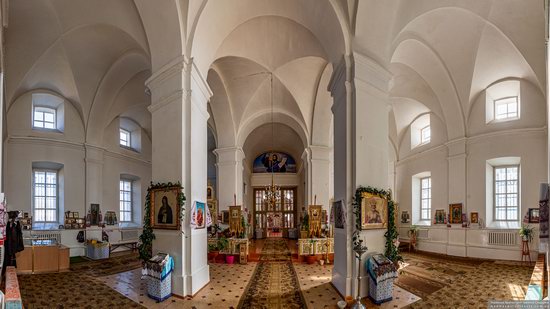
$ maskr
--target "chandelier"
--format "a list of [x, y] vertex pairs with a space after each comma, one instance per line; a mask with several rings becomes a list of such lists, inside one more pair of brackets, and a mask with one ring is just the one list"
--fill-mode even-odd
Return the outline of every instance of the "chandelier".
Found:
[[264, 201], [268, 208], [267, 209], [275, 210], [277, 201], [281, 199], [280, 186], [275, 185], [274, 178], [274, 164], [276, 164], [275, 160], [273, 160], [274, 150], [274, 122], [273, 115], [274, 117], [273, 102], [273, 76], [271, 72], [269, 72], [270, 76], [271, 102], [271, 149], [268, 160], [269, 164], [268, 164], [271, 174], [271, 184], [265, 187], [265, 192], [263, 197]]

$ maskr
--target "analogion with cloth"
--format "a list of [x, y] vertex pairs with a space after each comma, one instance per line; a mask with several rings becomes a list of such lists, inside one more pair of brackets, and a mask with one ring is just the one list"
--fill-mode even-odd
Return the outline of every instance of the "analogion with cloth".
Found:
[[171, 288], [171, 274], [174, 268], [174, 261], [172, 257], [165, 253], [159, 253], [146, 262], [142, 271], [142, 276], [146, 278], [147, 282], [147, 288], [148, 296], [156, 301], [161, 302], [168, 298], [172, 295]]
[[378, 254], [371, 257], [367, 260], [367, 270], [369, 277], [369, 298], [376, 304], [380, 304], [392, 300], [394, 278], [397, 278], [397, 270], [394, 264], [382, 254]]

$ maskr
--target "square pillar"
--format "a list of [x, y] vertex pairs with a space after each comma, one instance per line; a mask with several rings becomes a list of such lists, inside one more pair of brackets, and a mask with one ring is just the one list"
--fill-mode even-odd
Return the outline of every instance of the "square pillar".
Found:
[[185, 215], [181, 231], [164, 230], [154, 229], [156, 238], [153, 242], [153, 254], [164, 251], [174, 257], [175, 267], [172, 279], [172, 293], [181, 296], [195, 295], [209, 280], [209, 268], [207, 262], [207, 238], [206, 229], [191, 230], [190, 225], [191, 209], [194, 201], [206, 202], [207, 168], [207, 102], [212, 93], [190, 58], [180, 57], [161, 69], [145, 82], [151, 93], [152, 103], [149, 109], [152, 115], [152, 181], [156, 183], [181, 182], [186, 196]]
[[[347, 223], [345, 229], [335, 229], [335, 264], [333, 272], [333, 283], [342, 295], [356, 295], [356, 272], [357, 264], [352, 248], [352, 235], [355, 228], [355, 221], [352, 204], [356, 188], [360, 186], [370, 186], [388, 190], [388, 172], [389, 156], [388, 141], [389, 103], [388, 90], [391, 73], [370, 58], [355, 52], [352, 58], [345, 58], [335, 70], [331, 79], [330, 88], [334, 101], [332, 109], [334, 116], [334, 165], [335, 201], [344, 200], [348, 209]], [[369, 249], [365, 257], [370, 253], [385, 253], [385, 229], [363, 230], [360, 235]], [[367, 277], [364, 271], [361, 296], [366, 296], [367, 286]]]

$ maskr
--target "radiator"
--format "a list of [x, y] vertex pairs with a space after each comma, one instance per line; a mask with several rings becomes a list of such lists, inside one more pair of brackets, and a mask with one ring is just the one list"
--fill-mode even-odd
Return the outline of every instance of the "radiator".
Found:
[[33, 231], [32, 230], [31, 235], [33, 239], [41, 240], [45, 240], [54, 239], [59, 244], [61, 244], [61, 232], [57, 232], [45, 231], [44, 232], [38, 231]]
[[121, 240], [125, 241], [130, 240], [138, 240], [139, 234], [138, 236], [139, 232], [138, 230], [121, 230]]
[[429, 235], [429, 229], [419, 229], [418, 232], [417, 238], [422, 239], [427, 239]]
[[491, 245], [509, 246], [513, 246], [517, 245], [517, 232], [489, 232], [488, 235], [488, 244]]

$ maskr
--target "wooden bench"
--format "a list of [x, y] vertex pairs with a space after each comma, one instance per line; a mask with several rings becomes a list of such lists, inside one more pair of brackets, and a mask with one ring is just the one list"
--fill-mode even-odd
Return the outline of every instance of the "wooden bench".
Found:
[[[110, 239], [121, 239], [118, 241], [114, 241], [110, 242], [109, 254], [115, 250], [120, 247], [124, 247], [133, 250], [131, 251], [137, 250], [139, 235], [139, 229], [115, 229], [107, 232], [114, 233]], [[117, 235], [116, 233], [121, 233]], [[117, 236], [120, 235], [120, 237]]]
[[137, 250], [137, 246], [138, 242], [137, 240], [127, 240], [125, 241], [123, 240], [116, 243], [111, 243], [110, 246], [110, 253], [111, 253], [115, 250], [120, 247], [125, 247], [132, 250], [133, 251]]

